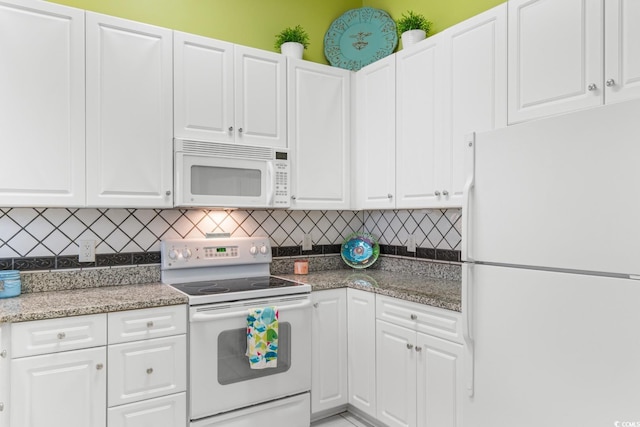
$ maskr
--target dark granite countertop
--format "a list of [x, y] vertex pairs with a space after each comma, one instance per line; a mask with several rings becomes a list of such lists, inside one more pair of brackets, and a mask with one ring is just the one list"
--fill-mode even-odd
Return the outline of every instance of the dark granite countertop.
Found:
[[159, 283], [113, 286], [43, 292], [24, 293], [19, 296], [0, 300], [0, 323], [11, 322], [18, 322], [111, 312], [181, 304], [185, 304], [189, 301], [186, 296], [169, 286]]
[[278, 277], [311, 285], [314, 291], [345, 287], [350, 287], [436, 307], [461, 312], [461, 281], [441, 279], [427, 276], [371, 269], [364, 271], [349, 269], [335, 270], [312, 272], [307, 275], [281, 274]]

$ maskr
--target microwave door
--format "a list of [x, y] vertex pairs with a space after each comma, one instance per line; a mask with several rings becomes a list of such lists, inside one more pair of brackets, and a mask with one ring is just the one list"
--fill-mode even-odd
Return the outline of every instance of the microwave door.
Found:
[[268, 191], [269, 172], [268, 163], [264, 160], [236, 159], [190, 155], [182, 153], [176, 153], [176, 182], [183, 181], [176, 187], [178, 203], [182, 206], [248, 207], [268, 207], [269, 200]]

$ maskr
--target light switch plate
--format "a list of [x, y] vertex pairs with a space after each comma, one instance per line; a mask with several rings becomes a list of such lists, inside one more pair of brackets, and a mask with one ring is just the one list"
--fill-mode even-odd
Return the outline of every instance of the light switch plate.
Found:
[[303, 237], [302, 248], [303, 251], [308, 251], [312, 250], [312, 246], [313, 242], [312, 241], [312, 237], [310, 233], [306, 233]]

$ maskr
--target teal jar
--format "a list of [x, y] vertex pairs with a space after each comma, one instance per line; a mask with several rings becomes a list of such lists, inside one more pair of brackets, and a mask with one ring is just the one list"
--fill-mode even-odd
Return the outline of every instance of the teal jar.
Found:
[[0, 298], [5, 298], [14, 297], [20, 295], [21, 291], [21, 285], [20, 272], [17, 270], [5, 270], [0, 272]]

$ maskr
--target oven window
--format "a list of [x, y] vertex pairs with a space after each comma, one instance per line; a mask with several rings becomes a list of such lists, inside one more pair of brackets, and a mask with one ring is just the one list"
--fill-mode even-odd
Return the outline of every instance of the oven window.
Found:
[[258, 169], [233, 168], [214, 166], [191, 166], [191, 193], [195, 195], [228, 196], [257, 197], [261, 196], [261, 190], [262, 172]]
[[278, 328], [278, 360], [276, 368], [270, 368], [254, 370], [250, 368], [248, 358], [245, 353], [247, 348], [247, 343], [246, 328], [241, 328], [224, 331], [218, 335], [218, 382], [222, 385], [226, 385], [285, 372], [290, 369], [291, 361], [291, 324], [287, 322], [280, 322]]

